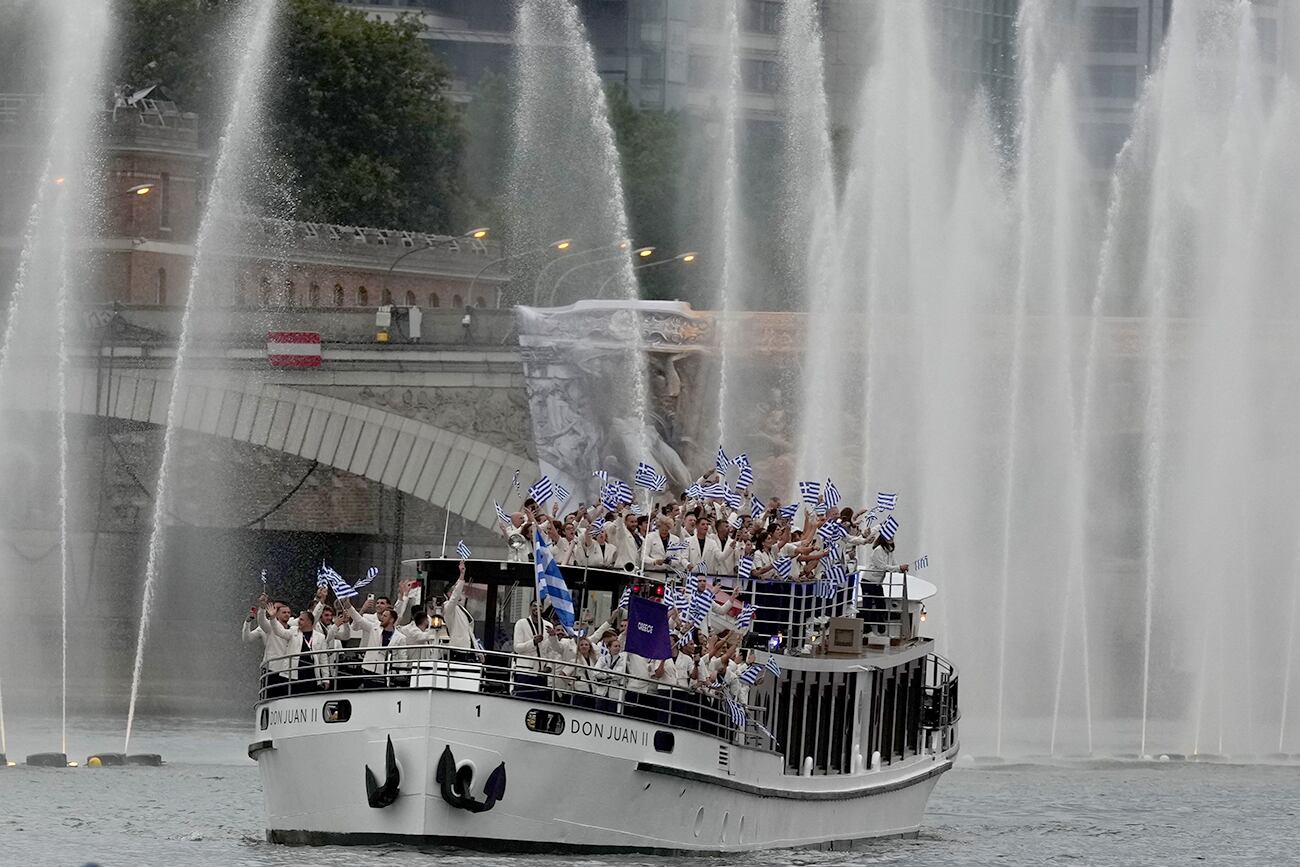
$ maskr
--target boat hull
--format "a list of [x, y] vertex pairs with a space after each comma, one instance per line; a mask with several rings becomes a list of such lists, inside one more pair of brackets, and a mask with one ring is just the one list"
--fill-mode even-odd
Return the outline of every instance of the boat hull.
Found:
[[[833, 776], [784, 775], [780, 755], [724, 742], [706, 735], [564, 706], [530, 702], [508, 696], [440, 689], [404, 689], [366, 692], [353, 691], [274, 699], [260, 703], [254, 713], [258, 739], [249, 752], [258, 761], [265, 795], [267, 839], [283, 843], [452, 845], [494, 851], [712, 853], [788, 847], [849, 848], [854, 841], [917, 833], [930, 792], [956, 752], [924, 754], [880, 770]], [[397, 797], [388, 806], [373, 807], [367, 802], [366, 768], [382, 783], [389, 740], [397, 767]], [[446, 797], [436, 778], [448, 749], [462, 780], [455, 797]], [[499, 798], [487, 806], [486, 781], [499, 766], [505, 781]], [[347, 701], [350, 713], [345, 721], [325, 722], [327, 704]], [[453, 804], [462, 795], [478, 808]]]

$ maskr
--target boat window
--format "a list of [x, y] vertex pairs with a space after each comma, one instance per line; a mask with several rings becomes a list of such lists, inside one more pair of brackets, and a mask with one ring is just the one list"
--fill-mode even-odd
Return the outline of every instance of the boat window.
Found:
[[327, 701], [324, 705], [322, 714], [322, 718], [325, 723], [337, 723], [346, 722], [350, 719], [351, 713], [351, 705], [349, 700], [343, 699]]
[[672, 753], [675, 746], [675, 736], [673, 732], [665, 731], [656, 731], [654, 734], [653, 743], [656, 751], [666, 753]]

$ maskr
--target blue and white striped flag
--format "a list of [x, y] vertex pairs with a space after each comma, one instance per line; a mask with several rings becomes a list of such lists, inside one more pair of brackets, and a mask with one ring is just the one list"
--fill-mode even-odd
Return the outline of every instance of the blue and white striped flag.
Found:
[[350, 586], [342, 577], [339, 573], [330, 567], [322, 565], [320, 574], [323, 574], [328, 584], [331, 588], [338, 599], [348, 599], [353, 598], [359, 595], [357, 590]]
[[891, 511], [896, 508], [897, 492], [877, 492], [875, 510], [882, 511]]
[[742, 729], [746, 727], [748, 719], [744, 707], [728, 697], [725, 701], [732, 725], [738, 729]]
[[736, 619], [737, 629], [746, 630], [751, 628], [755, 614], [757, 610], [757, 606], [750, 604], [743, 604], [742, 609]]
[[725, 499], [728, 493], [727, 485], [721, 482], [717, 482], [704, 487], [702, 491], [704, 498], [709, 499]]
[[534, 556], [537, 587], [537, 599], [540, 606], [549, 601], [557, 617], [566, 630], [572, 631], [575, 619], [572, 597], [562, 573], [550, 549], [540, 531], [535, 530]]
[[607, 483], [609, 476], [608, 472], [604, 470], [599, 469], [592, 472], [592, 477], [599, 479], [603, 483]]
[[831, 544], [847, 536], [847, 532], [841, 524], [837, 521], [826, 521], [816, 532], [817, 537], [827, 544]]
[[754, 664], [749, 664], [744, 670], [739, 677], [739, 681], [748, 685], [755, 685], [764, 672], [764, 670], [761, 666]]
[[834, 484], [832, 480], [828, 478], [823, 489], [823, 498], [828, 508], [836, 508], [841, 501], [841, 495], [838, 489]]
[[845, 569], [840, 563], [831, 561], [828, 559], [823, 561], [823, 574], [824, 578], [832, 583], [833, 587], [837, 590], [845, 586], [848, 582], [847, 573]]
[[724, 485], [722, 497], [727, 506], [732, 509], [737, 509], [740, 507], [743, 497], [739, 491], [727, 490]]
[[557, 482], [555, 485], [555, 490], [558, 501], [562, 507], [571, 497], [571, 492], [561, 484]]
[[732, 458], [731, 463], [742, 470], [751, 467], [750, 460], [747, 454], [742, 452]]
[[777, 575], [784, 579], [790, 579], [793, 571], [793, 562], [791, 558], [787, 557], [780, 557], [774, 561], [773, 566]]
[[539, 506], [545, 506], [554, 496], [554, 488], [552, 482], [547, 475], [543, 475], [540, 479], [531, 486], [528, 491], [528, 496], [537, 502]]
[[756, 521], [764, 515], [765, 509], [762, 500], [755, 495], [751, 495], [750, 510], [752, 519]]
[[660, 474], [654, 466], [644, 462], [640, 462], [634, 474], [634, 484], [651, 491], [663, 491], [667, 486], [668, 481], [665, 475]]
[[794, 517], [799, 508], [799, 504], [796, 503], [781, 507], [778, 511], [778, 514], [784, 519], [789, 520]]
[[261, 581], [264, 587], [268, 584], [268, 569], [263, 568], [260, 575]]
[[823, 573], [823, 576], [817, 579], [815, 583], [815, 592], [818, 598], [827, 599], [834, 597], [835, 587], [834, 582]]
[[737, 574], [739, 578], [744, 579], [750, 578], [753, 566], [753, 558], [750, 556], [742, 556], [738, 561]]
[[631, 587], [629, 584], [623, 591], [620, 597], [618, 607], [626, 610], [628, 609], [631, 595]]
[[621, 504], [632, 503], [634, 496], [631, 486], [619, 479], [613, 479], [603, 488], [603, 493], [608, 493], [616, 504]]
[[915, 570], [920, 570], [926, 568], [928, 565], [928, 555], [925, 555], [915, 561], [912, 568]]
[[472, 552], [463, 539], [457, 542], [456, 551], [459, 557], [464, 560], [472, 559]]
[[688, 498], [693, 499], [704, 499], [703, 488], [697, 481], [689, 486], [686, 491]]
[[495, 500], [494, 503], [494, 507], [497, 518], [503, 525], [512, 525], [512, 520], [511, 515], [504, 510]]
[[730, 462], [721, 444], [718, 448], [715, 464], [716, 471], [721, 475], [725, 476]]
[[727, 523], [733, 530], [738, 529], [743, 525], [743, 518], [739, 512], [733, 512], [728, 519]]
[[513, 489], [517, 494], [521, 489], [520, 478], [520, 469], [515, 469], [513, 473], [511, 484]]
[[378, 567], [372, 566], [368, 568], [368, 569], [365, 577], [360, 580], [354, 585], [354, 589], [359, 589], [372, 583], [378, 577], [379, 571]]
[[634, 515], [640, 516], [646, 513], [644, 507], [639, 504], [635, 503], [631, 505], [630, 510]]
[[781, 671], [779, 664], [775, 656], [771, 654], [765, 662], [763, 667], [775, 678], [779, 678]]
[[676, 643], [676, 645], [679, 649], [683, 648], [692, 641], [692, 637], [691, 630], [688, 630], [680, 634]]
[[736, 489], [747, 489], [752, 486], [754, 479], [754, 473], [752, 467], [746, 465], [741, 467], [736, 484]]
[[880, 525], [880, 534], [884, 539], [892, 541], [899, 527], [897, 520], [891, 515]]
[[589, 532], [593, 537], [602, 530], [606, 522], [604, 517], [593, 520], [589, 526]]
[[696, 589], [692, 597], [686, 616], [687, 621], [698, 626], [706, 620], [712, 605], [712, 595], [706, 590]]
[[821, 498], [821, 487], [819, 482], [813, 481], [800, 481], [798, 486], [803, 502], [809, 505], [815, 505]]

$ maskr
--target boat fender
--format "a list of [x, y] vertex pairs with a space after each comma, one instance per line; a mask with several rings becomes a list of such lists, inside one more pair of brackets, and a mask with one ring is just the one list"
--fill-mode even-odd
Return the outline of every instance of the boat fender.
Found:
[[506, 773], [503, 761], [489, 776], [484, 786], [484, 801], [475, 800], [471, 793], [473, 766], [469, 761], [459, 768], [449, 745], [447, 745], [440, 756], [435, 771], [435, 781], [438, 785], [442, 797], [449, 805], [473, 813], [487, 812], [495, 806], [496, 802], [504, 799], [506, 784]]
[[385, 766], [385, 782], [380, 786], [374, 774], [367, 763], [365, 767], [365, 780], [368, 805], [372, 808], [381, 809], [390, 805], [395, 802], [399, 794], [400, 774], [395, 757], [391, 736], [389, 736], [386, 743]]

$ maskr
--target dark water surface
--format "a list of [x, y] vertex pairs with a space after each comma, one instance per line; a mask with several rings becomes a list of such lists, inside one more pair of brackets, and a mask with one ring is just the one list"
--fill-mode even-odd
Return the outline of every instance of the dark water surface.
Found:
[[[855, 853], [775, 852], [694, 861], [702, 866], [878, 864], [917, 865], [1178, 865], [1185, 864], [1300, 865], [1300, 765], [1282, 766], [1216, 764], [1090, 762], [1065, 765], [1038, 764], [960, 767], [940, 779], [919, 839], [881, 841]], [[591, 858], [483, 855], [450, 850], [421, 852], [400, 848], [291, 848], [264, 843], [260, 786], [256, 766], [243, 755], [249, 736], [241, 723], [155, 723], [141, 730], [131, 749], [162, 752], [168, 761], [167, 767], [46, 770], [20, 767], [0, 771], [0, 865], [77, 865], [90, 861], [105, 865], [385, 865], [678, 864], [684, 859], [616, 856]], [[78, 761], [93, 749], [120, 749], [120, 735], [110, 743], [87, 732], [70, 736], [69, 747]], [[329, 756], [321, 756], [320, 784], [358, 784], [356, 768], [334, 769]], [[37, 736], [31, 725], [10, 726], [10, 759], [21, 756], [16, 742]], [[51, 748], [44, 744], [30, 744], [30, 751]]]

